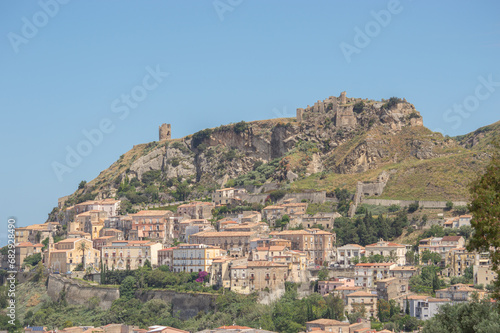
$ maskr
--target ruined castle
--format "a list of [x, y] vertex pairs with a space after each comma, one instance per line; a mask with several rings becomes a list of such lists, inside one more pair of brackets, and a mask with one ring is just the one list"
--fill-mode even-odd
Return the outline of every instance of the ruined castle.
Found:
[[171, 139], [171, 124], [167, 124], [165, 123], [160, 126], [159, 127], [159, 141], [163, 141], [166, 140]]
[[296, 117], [298, 122], [302, 122], [312, 118], [317, 114], [322, 114], [332, 112], [335, 116], [335, 126], [340, 127], [355, 127], [357, 123], [353, 110], [355, 99], [346, 97], [346, 92], [344, 91], [337, 97], [332, 96], [322, 101], [318, 100], [312, 107], [308, 105], [305, 109], [299, 107], [296, 111]]

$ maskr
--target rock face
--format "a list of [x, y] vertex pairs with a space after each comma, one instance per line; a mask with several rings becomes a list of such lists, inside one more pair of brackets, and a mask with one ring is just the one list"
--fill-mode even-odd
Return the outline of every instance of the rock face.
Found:
[[[277, 171], [274, 181], [293, 181], [301, 177], [320, 172], [333, 172], [343, 174], [358, 173], [377, 168], [383, 163], [397, 162], [409, 157], [426, 159], [438, 156], [441, 146], [429, 137], [430, 131], [424, 128], [422, 118], [411, 103], [395, 98], [381, 102], [351, 98], [344, 93], [339, 97], [331, 97], [302, 109], [297, 109], [297, 119], [292, 118], [240, 123], [202, 131], [181, 139], [167, 139], [149, 149], [143, 149], [140, 156], [121, 169], [120, 177], [136, 178], [140, 180], [147, 171], [161, 171], [162, 179], [188, 180], [191, 184], [200, 183], [205, 185], [216, 184], [223, 185], [229, 180], [252, 171], [255, 165], [269, 162], [275, 159], [288, 159], [281, 164], [282, 170]], [[120, 182], [111, 183], [104, 173], [97, 178], [96, 183], [100, 183], [100, 190], [106, 189], [107, 193], [114, 193]], [[307, 155], [301, 154], [300, 145], [305, 142], [311, 146]], [[298, 154], [295, 158], [287, 158], [291, 154]], [[169, 190], [174, 190], [175, 186], [170, 186]]]

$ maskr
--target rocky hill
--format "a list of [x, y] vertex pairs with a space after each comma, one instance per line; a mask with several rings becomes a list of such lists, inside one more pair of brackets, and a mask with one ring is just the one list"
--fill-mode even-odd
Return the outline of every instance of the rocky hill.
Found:
[[482, 169], [489, 159], [488, 149], [491, 141], [500, 132], [500, 122], [461, 137], [449, 138], [425, 128], [420, 113], [406, 100], [393, 97], [388, 100], [377, 101], [348, 97], [343, 93], [338, 97], [330, 97], [305, 108], [297, 109], [297, 117], [238, 123], [203, 130], [180, 139], [172, 139], [136, 145], [96, 178], [71, 195], [66, 205], [94, 198], [118, 197], [126, 198], [133, 203], [171, 200], [176, 199], [183, 200], [207, 195], [217, 188], [228, 185], [248, 186], [276, 182], [280, 187], [292, 191], [316, 189], [332, 190], [338, 187], [354, 191], [358, 181], [375, 181], [384, 170], [389, 177], [382, 198], [442, 200], [461, 200], [467, 198], [466, 184]]

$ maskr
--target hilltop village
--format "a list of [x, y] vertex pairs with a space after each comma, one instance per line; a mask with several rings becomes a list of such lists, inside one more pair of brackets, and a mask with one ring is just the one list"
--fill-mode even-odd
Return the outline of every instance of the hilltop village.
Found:
[[[171, 124], [163, 124], [159, 129], [159, 142], [165, 152], [156, 152], [157, 146], [147, 146], [143, 156], [126, 166], [117, 167], [118, 177], [93, 193], [102, 179], [89, 186], [82, 181], [77, 194], [60, 198], [57, 206], [46, 223], [15, 228], [15, 271], [48, 277], [51, 300], [84, 305], [92, 301], [107, 311], [118, 297], [140, 298], [137, 289], [171, 290], [180, 293], [256, 295], [261, 304], [274, 304], [293, 289], [299, 298], [320, 297], [322, 304], [337, 304], [322, 315], [308, 314], [302, 329], [306, 331], [354, 333], [414, 331], [425, 321], [434, 317], [442, 306], [486, 299], [496, 279], [488, 253], [468, 252], [466, 245], [473, 231], [466, 201], [457, 201], [455, 195], [444, 201], [378, 199], [396, 170], [381, 170], [373, 181], [357, 181], [354, 192], [339, 188], [332, 191], [309, 189], [284, 190], [280, 185], [293, 183], [316, 173], [321, 181], [328, 176], [320, 163], [336, 163], [336, 172], [349, 175], [373, 170], [386, 160], [394, 164], [400, 157], [373, 140], [345, 153], [345, 162], [329, 159], [327, 150], [349, 145], [347, 138], [361, 128], [383, 128], [392, 138], [407, 128], [420, 130], [423, 126], [422, 118], [412, 105], [395, 97], [385, 103], [349, 98], [343, 93], [338, 97], [330, 97], [304, 109], [297, 109], [296, 122], [300, 128], [275, 126], [269, 140], [257, 141], [257, 132], [243, 122], [234, 126], [234, 130], [201, 131], [189, 138], [189, 145], [196, 155], [171, 138]], [[241, 160], [249, 164], [256, 163], [251, 158], [270, 159], [284, 156], [274, 174], [259, 184], [254, 178], [250, 184], [243, 178], [267, 164], [260, 161], [251, 170], [239, 165], [240, 174], [213, 176], [220, 186], [212, 191], [181, 193], [180, 188], [189, 186], [187, 180], [196, 179], [201, 184], [211, 170], [210, 164], [201, 164], [212, 147], [220, 147], [224, 137], [249, 150]], [[167, 326], [158, 325], [142, 328], [121, 321], [100, 327], [74, 326], [59, 327], [59, 332], [181, 333], [186, 331]], [[432, 140], [432, 145], [411, 139], [408, 158], [424, 160], [452, 154], [438, 149], [456, 149], [452, 142]], [[119, 285], [119, 294], [99, 299], [80, 292], [81, 300], [72, 299], [71, 292], [76, 288], [109, 289]], [[201, 332], [270, 332], [226, 322], [224, 326]], [[334, 130], [326, 129], [310, 148], [302, 141], [327, 120]], [[192, 318], [207, 310], [194, 305], [189, 309], [178, 303], [181, 318]], [[168, 176], [162, 197], [155, 185], [160, 171]], [[284, 155], [288, 151], [307, 161], [307, 167], [294, 169], [292, 155]], [[12, 270], [4, 247], [1, 262], [3, 270]], [[24, 332], [49, 331], [48, 327], [26, 327]], [[269, 150], [265, 157], [256, 147], [260, 145]], [[145, 271], [152, 272], [140, 281], [132, 277], [142, 276]], [[183, 161], [183, 155], [193, 159], [193, 165]], [[398, 324], [388, 324], [390, 318], [399, 318]], [[134, 192], [143, 185], [144, 195]], [[325, 140], [331, 134], [337, 141]], [[127, 294], [126, 284], [133, 290]]]

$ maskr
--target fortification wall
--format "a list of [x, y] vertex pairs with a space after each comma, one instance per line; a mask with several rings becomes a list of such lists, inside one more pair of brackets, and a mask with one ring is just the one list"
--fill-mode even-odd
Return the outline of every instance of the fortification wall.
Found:
[[[86, 305], [93, 296], [100, 300], [99, 307], [105, 310], [110, 308], [114, 300], [119, 298], [119, 288], [107, 288], [99, 286], [87, 286], [74, 280], [69, 279], [56, 274], [48, 276], [47, 292], [49, 296], [53, 301], [58, 301], [63, 294], [68, 304], [73, 305]], [[215, 302], [217, 295], [205, 293], [180, 293], [168, 290], [147, 290], [145, 291], [136, 291], [136, 297], [144, 303], [152, 299], [160, 299], [172, 304], [174, 313], [179, 313], [180, 318], [184, 320], [192, 317], [196, 315], [201, 311], [207, 312], [211, 310], [215, 309]]]
[[160, 299], [171, 304], [172, 304], [174, 314], [179, 314], [180, 319], [185, 320], [195, 316], [201, 311], [206, 312], [215, 309], [217, 295], [205, 293], [179, 293], [167, 290], [150, 290], [146, 291], [140, 291], [136, 292], [136, 297], [143, 302], [146, 302], [152, 299]]
[[326, 200], [326, 191], [318, 191], [316, 192], [309, 192], [291, 193], [287, 193], [283, 198], [281, 201], [287, 200], [288, 199], [295, 198], [296, 202], [301, 202], [302, 200], [306, 200], [311, 203], [324, 203]]
[[[390, 206], [391, 205], [399, 205], [402, 207], [407, 207], [411, 204], [417, 201], [400, 200], [378, 199], [364, 199], [361, 203], [372, 205]], [[446, 208], [446, 201], [428, 201], [422, 200], [418, 201], [419, 207], [430, 208], [442, 209]], [[453, 206], [465, 206], [469, 203], [465, 201], [453, 201]]]
[[99, 307], [106, 310], [110, 308], [113, 301], [119, 298], [119, 292], [118, 288], [101, 288], [90, 286], [86, 286], [74, 280], [68, 279], [56, 274], [53, 274], [48, 277], [47, 293], [53, 301], [57, 301], [64, 293], [64, 297], [68, 304], [73, 305], [86, 305], [93, 296], [99, 299]]

